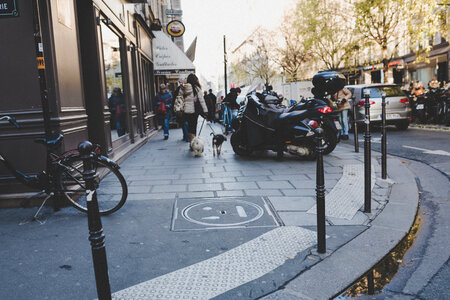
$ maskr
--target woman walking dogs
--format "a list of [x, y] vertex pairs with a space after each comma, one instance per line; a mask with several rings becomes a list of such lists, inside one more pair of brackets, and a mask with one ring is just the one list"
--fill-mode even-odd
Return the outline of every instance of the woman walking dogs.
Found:
[[184, 100], [185, 104], [185, 117], [188, 123], [188, 132], [190, 141], [192, 142], [196, 135], [198, 116], [201, 115], [205, 118], [208, 111], [204, 98], [203, 98], [201, 86], [197, 77], [195, 74], [191, 73], [187, 78], [187, 83], [182, 86]]

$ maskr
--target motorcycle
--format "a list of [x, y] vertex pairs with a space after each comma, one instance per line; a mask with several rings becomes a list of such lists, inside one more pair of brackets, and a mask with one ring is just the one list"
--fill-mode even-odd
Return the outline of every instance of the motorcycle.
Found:
[[[230, 142], [235, 153], [239, 155], [246, 156], [257, 150], [270, 150], [276, 152], [279, 159], [286, 152], [308, 159], [314, 159], [316, 156], [315, 143], [314, 139], [315, 135], [312, 125], [306, 123], [305, 119], [310, 115], [307, 109], [289, 112], [284, 108], [280, 106], [280, 99], [274, 95], [270, 94], [265, 95], [257, 93], [247, 95], [247, 103], [241, 106], [241, 109], [233, 124], [235, 131], [231, 137]], [[330, 108], [325, 105], [320, 108], [325, 109]]]

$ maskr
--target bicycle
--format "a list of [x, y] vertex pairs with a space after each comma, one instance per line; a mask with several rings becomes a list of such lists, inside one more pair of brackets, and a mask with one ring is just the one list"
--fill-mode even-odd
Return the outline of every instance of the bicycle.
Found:
[[[46, 170], [40, 172], [36, 175], [27, 175], [20, 171], [15, 169], [9, 161], [0, 152], [0, 161], [14, 176], [18, 180], [23, 184], [32, 188], [40, 190], [40, 192], [26, 199], [22, 203], [23, 207], [33, 198], [47, 194], [47, 196], [43, 201], [33, 218], [35, 221], [39, 213], [42, 208], [49, 199], [53, 197], [53, 207], [55, 211], [59, 210], [59, 201], [61, 198], [69, 201], [72, 206], [83, 212], [87, 212], [86, 193], [86, 187], [83, 177], [83, 162], [77, 149], [66, 151], [60, 156], [56, 152], [63, 140], [63, 135], [59, 134], [52, 140], [46, 140], [46, 138], [38, 138], [34, 141], [47, 147], [47, 165]], [[128, 194], [128, 190], [126, 182], [119, 170], [119, 165], [106, 157], [101, 155], [101, 150], [99, 146], [95, 145], [91, 157], [93, 161], [93, 167], [96, 172], [95, 184], [99, 206], [100, 215], [108, 215], [120, 209], [125, 203]], [[0, 116], [0, 121], [6, 120], [17, 128], [21, 127], [16, 121], [14, 117], [8, 116]]]

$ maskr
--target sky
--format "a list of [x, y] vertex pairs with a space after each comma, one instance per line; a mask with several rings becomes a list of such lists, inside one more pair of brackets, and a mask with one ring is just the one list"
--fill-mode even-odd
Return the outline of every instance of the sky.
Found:
[[185, 26], [184, 41], [186, 51], [194, 39], [197, 35], [197, 42], [196, 57], [194, 63], [196, 67], [196, 72], [202, 75], [216, 87], [219, 76], [223, 75], [224, 70], [223, 63], [223, 36], [226, 35], [227, 50], [228, 54], [245, 40], [245, 38], [253, 32], [256, 27], [261, 26], [271, 30], [275, 29], [281, 22], [286, 8], [292, 7], [294, 0], [184, 0], [181, 2], [183, 13], [183, 22]]

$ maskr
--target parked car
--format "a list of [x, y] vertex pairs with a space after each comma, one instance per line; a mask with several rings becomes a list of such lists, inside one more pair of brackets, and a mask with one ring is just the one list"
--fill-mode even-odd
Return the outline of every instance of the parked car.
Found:
[[[364, 124], [365, 112], [365, 102], [364, 93], [368, 88], [370, 91], [370, 118], [371, 124], [381, 124], [382, 98], [382, 92], [386, 92], [386, 123], [394, 125], [400, 130], [405, 130], [408, 128], [411, 118], [411, 110], [409, 100], [401, 89], [400, 86], [392, 84], [363, 84], [359, 85], [353, 85], [345, 86], [353, 93], [351, 103], [352, 109], [350, 115], [351, 122], [353, 119], [353, 109], [356, 109], [356, 121], [361, 124]], [[353, 126], [352, 121], [350, 125]]]

